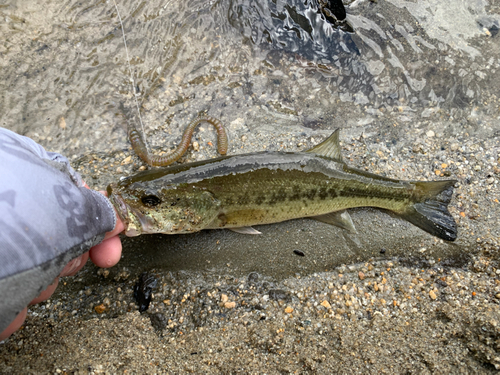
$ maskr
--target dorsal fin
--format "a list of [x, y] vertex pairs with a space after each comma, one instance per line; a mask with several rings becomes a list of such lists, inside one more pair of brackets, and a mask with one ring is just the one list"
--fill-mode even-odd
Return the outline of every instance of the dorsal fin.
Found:
[[306, 151], [306, 152], [315, 153], [322, 156], [332, 159], [339, 162], [343, 162], [339, 140], [339, 129], [336, 129], [328, 138], [321, 143]]

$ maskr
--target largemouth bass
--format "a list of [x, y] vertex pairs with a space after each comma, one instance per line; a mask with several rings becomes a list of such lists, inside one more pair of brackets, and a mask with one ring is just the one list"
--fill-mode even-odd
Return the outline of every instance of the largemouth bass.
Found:
[[305, 152], [264, 152], [227, 156], [209, 160], [144, 171], [108, 186], [108, 195], [127, 227], [125, 235], [132, 236], [148, 233], [163, 233], [167, 234], [190, 233], [206, 229], [228, 228], [243, 233], [258, 233], [250, 226], [275, 223], [298, 218], [309, 217], [355, 231], [346, 209], [357, 207], [374, 207], [388, 210], [433, 235], [451, 242], [457, 238], [456, 223], [447, 208], [452, 196], [455, 180], [431, 181], [406, 181], [391, 179], [349, 167], [342, 159], [338, 129], [330, 137], [320, 144]]

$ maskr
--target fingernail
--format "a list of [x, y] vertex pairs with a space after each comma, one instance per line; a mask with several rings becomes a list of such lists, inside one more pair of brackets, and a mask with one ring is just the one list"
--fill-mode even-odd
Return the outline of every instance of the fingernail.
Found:
[[74, 272], [79, 267], [80, 267], [82, 261], [81, 256], [70, 261], [65, 268], [64, 273], [66, 275], [68, 275]]

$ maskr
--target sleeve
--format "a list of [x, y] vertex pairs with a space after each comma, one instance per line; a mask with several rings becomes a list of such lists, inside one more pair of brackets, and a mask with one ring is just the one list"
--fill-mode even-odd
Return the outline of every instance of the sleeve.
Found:
[[115, 212], [109, 200], [99, 193], [84, 187], [81, 177], [71, 167], [67, 159], [60, 154], [49, 152], [29, 138], [22, 136], [0, 127], [0, 324], [1, 333], [22, 309], [57, 277], [68, 261], [86, 252], [93, 246], [101, 242], [105, 233], [112, 230], [116, 224]]

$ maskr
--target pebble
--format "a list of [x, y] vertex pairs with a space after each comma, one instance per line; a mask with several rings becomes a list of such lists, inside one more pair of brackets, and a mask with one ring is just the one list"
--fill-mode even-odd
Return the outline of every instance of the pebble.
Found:
[[199, 151], [200, 147], [198, 142], [196, 141], [195, 140], [192, 144], [192, 146], [195, 151]]
[[222, 303], [226, 303], [228, 300], [228, 296], [226, 294], [222, 294], [221, 297], [221, 301]]
[[327, 300], [323, 300], [321, 303], [321, 307], [322, 306], [328, 309], [331, 309], [331, 305]]
[[67, 127], [66, 122], [64, 117], [60, 117], [59, 122], [59, 127], [64, 130]]
[[435, 132], [431, 130], [428, 130], [426, 134], [428, 138], [434, 137], [435, 136]]
[[129, 156], [125, 158], [121, 163], [121, 165], [123, 165], [130, 164], [132, 161], [132, 156]]
[[434, 300], [437, 298], [437, 297], [434, 291], [432, 289], [429, 293], [429, 297]]
[[232, 301], [230, 302], [226, 302], [224, 303], [224, 307], [228, 309], [232, 309], [236, 307], [236, 302]]
[[95, 305], [94, 310], [97, 312], [95, 313], [101, 314], [105, 312], [106, 310], [106, 306], [104, 304], [101, 304], [96, 306]]
[[288, 306], [287, 306], [284, 311], [285, 311], [285, 313], [289, 314], [293, 312], [294, 310], [292, 307]]

